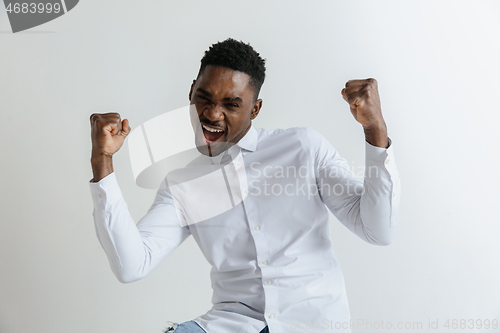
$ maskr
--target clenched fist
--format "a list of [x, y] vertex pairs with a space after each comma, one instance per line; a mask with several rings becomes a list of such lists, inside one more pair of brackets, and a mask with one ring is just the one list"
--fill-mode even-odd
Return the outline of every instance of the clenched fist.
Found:
[[370, 144], [381, 147], [387, 148], [388, 144], [388, 140], [386, 130], [386, 125], [382, 115], [380, 99], [378, 89], [378, 83], [374, 78], [360, 80], [349, 80], [341, 92], [344, 99], [350, 106], [350, 110], [355, 119], [363, 126], [365, 133], [366, 139]]
[[119, 113], [107, 113], [105, 114], [92, 114], [90, 118], [91, 128], [92, 153], [91, 162], [94, 175], [93, 181], [96, 182], [113, 172], [112, 160], [111, 158], [122, 146], [126, 137], [130, 132], [130, 127], [127, 119], [121, 120]]
[[130, 131], [129, 121], [125, 118], [122, 122], [119, 113], [107, 113], [105, 114], [92, 114], [90, 118], [91, 128], [92, 150], [92, 156], [97, 156], [104, 155], [111, 156], [119, 150]]

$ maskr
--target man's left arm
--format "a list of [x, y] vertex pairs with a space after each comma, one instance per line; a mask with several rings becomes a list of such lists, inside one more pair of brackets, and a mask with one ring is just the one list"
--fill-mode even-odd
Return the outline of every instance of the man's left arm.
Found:
[[317, 184], [323, 201], [333, 214], [347, 227], [361, 238], [372, 244], [387, 245], [392, 242], [397, 224], [400, 195], [400, 181], [394, 158], [392, 143], [388, 137], [385, 122], [382, 116], [376, 80], [372, 79], [348, 81], [342, 92], [343, 97], [349, 104], [351, 112], [356, 120], [362, 124], [365, 135], [365, 160], [364, 181], [362, 182], [351, 172], [346, 161], [336, 151], [326, 139], [321, 137], [315, 157], [317, 172]]

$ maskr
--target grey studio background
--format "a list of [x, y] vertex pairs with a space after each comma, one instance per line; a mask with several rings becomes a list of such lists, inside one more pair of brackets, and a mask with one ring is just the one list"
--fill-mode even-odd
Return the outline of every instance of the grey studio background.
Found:
[[[361, 126], [354, 119], [339, 93], [348, 79], [374, 77], [378, 80], [382, 106], [402, 180], [402, 195], [398, 234], [391, 247], [378, 247], [364, 243], [332, 217], [331, 232], [337, 257], [343, 269], [353, 321], [423, 323], [419, 332], [500, 332], [490, 328], [445, 329], [445, 320], [500, 320], [500, 254], [498, 206], [500, 195], [498, 146], [500, 70], [500, 1], [107, 1], [83, 0], [68, 14], [28, 31], [12, 34], [4, 7], [0, 5], [0, 220], [0, 333], [161, 332], [167, 320], [183, 322], [206, 312], [211, 307], [210, 268], [191, 236], [151, 275], [137, 282], [122, 285], [113, 274], [95, 233], [92, 216], [89, 120], [90, 113], [117, 111], [135, 127], [160, 114], [186, 105], [190, 84], [197, 73], [203, 52], [213, 43], [231, 37], [250, 43], [267, 59], [267, 77], [261, 93], [263, 108], [254, 125], [267, 128], [309, 126], [324, 134], [356, 172], [364, 166], [364, 138]], [[156, 192], [135, 186], [126, 143], [114, 159], [118, 181], [133, 217], [138, 221], [150, 206]], [[439, 320], [440, 329], [428, 329], [429, 323]], [[359, 327], [352, 332], [384, 332]], [[405, 328], [393, 332], [412, 332]]]

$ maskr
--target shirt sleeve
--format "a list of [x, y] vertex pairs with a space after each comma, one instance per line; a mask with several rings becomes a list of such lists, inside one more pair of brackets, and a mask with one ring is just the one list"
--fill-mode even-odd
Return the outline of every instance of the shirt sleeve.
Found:
[[389, 148], [384, 148], [373, 146], [365, 140], [365, 165], [363, 181], [359, 180], [349, 168], [347, 161], [341, 157], [333, 146], [320, 134], [311, 130], [310, 137], [313, 147], [317, 186], [323, 202], [339, 221], [362, 239], [370, 243], [380, 245], [389, 245], [393, 240], [398, 222], [398, 216], [401, 188], [399, 174], [395, 162], [392, 141], [389, 137]]
[[182, 227], [179, 221], [178, 212], [167, 189], [159, 189], [151, 207], [147, 213], [136, 225], [128, 210], [128, 207], [123, 197], [113, 172], [96, 183], [89, 183], [94, 206], [93, 215], [97, 237], [107, 256], [112, 270], [119, 281], [123, 283], [129, 283], [141, 279], [150, 273], [178, 247], [190, 234], [188, 227]]

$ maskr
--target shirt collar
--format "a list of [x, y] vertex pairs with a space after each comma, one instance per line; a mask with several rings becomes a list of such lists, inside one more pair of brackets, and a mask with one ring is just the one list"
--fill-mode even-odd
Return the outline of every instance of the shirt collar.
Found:
[[236, 144], [237, 145], [241, 148], [250, 151], [255, 151], [257, 144], [258, 134], [256, 129], [254, 128], [252, 122], [250, 128], [248, 131], [244, 136], [244, 137], [239, 140]]

